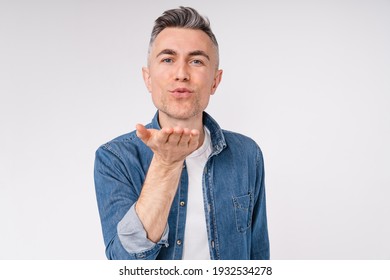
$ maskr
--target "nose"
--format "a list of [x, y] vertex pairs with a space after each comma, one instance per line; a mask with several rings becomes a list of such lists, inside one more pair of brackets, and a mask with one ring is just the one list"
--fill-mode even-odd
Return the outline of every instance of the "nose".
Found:
[[175, 75], [175, 80], [178, 81], [189, 81], [190, 77], [188, 66], [187, 64], [183, 62], [184, 63], [177, 64], [177, 67]]

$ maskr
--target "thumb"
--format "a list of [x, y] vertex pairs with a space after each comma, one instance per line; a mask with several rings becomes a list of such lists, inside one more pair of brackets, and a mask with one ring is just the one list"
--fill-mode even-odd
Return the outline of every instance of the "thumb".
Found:
[[151, 132], [146, 129], [144, 125], [140, 124], [137, 124], [136, 127], [136, 133], [139, 138], [146, 144], [148, 141], [151, 135]]

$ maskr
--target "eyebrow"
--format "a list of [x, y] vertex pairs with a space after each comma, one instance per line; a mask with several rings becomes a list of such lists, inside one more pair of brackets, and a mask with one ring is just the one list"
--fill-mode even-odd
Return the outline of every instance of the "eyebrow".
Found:
[[165, 49], [163, 50], [156, 55], [156, 57], [159, 57], [161, 55], [175, 55], [177, 54], [176, 51], [175, 51], [171, 49]]
[[208, 54], [201, 50], [196, 50], [194, 51], [189, 53], [190, 56], [204, 56], [207, 60], [211, 60], [210, 59]]
[[[201, 50], [196, 50], [189, 53], [189, 56], [204, 56], [207, 60], [211, 60], [210, 59], [209, 55], [205, 52]], [[177, 52], [175, 50], [169, 49], [164, 49], [155, 56], [158, 57], [161, 55], [177, 55]]]

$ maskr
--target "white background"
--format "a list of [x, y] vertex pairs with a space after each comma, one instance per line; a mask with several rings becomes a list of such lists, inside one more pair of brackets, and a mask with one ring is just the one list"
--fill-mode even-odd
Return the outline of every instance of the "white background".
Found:
[[224, 128], [245, 134], [256, 140], [263, 150], [266, 166], [267, 202], [272, 259], [390, 259], [390, 147], [390, 2], [385, 0], [271, 1], [118, 1], [35, 1], [0, 1], [0, 259], [105, 259], [104, 249], [94, 190], [93, 175], [94, 153], [98, 146], [117, 136], [133, 130], [136, 123], [148, 123], [156, 111], [141, 78], [141, 67], [145, 65], [148, 41], [154, 20], [165, 10], [181, 5], [192, 6], [209, 18], [220, 45], [221, 68], [225, 70], [223, 80], [207, 110]]

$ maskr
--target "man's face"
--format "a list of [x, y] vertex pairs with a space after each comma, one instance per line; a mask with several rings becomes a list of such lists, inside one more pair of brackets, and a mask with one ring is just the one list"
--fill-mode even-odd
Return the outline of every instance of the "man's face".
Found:
[[160, 118], [175, 120], [190, 120], [194, 117], [199, 117], [208, 104], [210, 96], [214, 93], [218, 86], [222, 75], [222, 70], [217, 70], [217, 54], [216, 49], [208, 35], [200, 30], [196, 30], [180, 28], [165, 28], [156, 38], [150, 50], [148, 68], [143, 68], [143, 75], [145, 83], [149, 91], [152, 95], [153, 103], [159, 110], [160, 114]]

